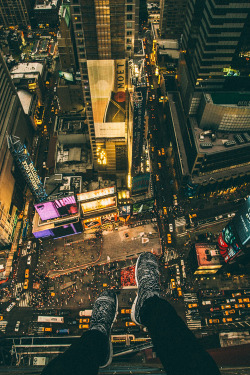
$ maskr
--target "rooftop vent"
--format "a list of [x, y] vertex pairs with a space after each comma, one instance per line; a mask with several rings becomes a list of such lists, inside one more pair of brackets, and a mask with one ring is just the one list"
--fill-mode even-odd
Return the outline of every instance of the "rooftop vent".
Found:
[[212, 148], [213, 146], [214, 145], [210, 142], [204, 142], [200, 144], [200, 147], [203, 148]]
[[230, 147], [236, 145], [236, 142], [232, 140], [230, 141], [228, 141], [224, 143], [225, 148], [226, 147]]

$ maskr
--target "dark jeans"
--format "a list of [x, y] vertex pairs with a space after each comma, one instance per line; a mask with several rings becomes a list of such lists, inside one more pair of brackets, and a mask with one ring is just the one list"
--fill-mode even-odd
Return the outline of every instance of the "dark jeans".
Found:
[[[144, 325], [147, 327], [157, 353], [168, 375], [215, 375], [220, 374], [217, 366], [211, 357], [201, 346], [193, 334], [187, 327], [180, 317], [176, 313], [174, 309], [167, 301], [155, 296], [146, 300], [141, 310], [141, 319]], [[104, 334], [98, 331], [92, 330], [84, 333], [80, 339], [67, 350], [49, 363], [47, 367], [43, 370], [42, 375], [67, 375], [71, 374], [78, 375], [97, 375], [100, 364], [106, 359], [108, 348], [108, 339]]]

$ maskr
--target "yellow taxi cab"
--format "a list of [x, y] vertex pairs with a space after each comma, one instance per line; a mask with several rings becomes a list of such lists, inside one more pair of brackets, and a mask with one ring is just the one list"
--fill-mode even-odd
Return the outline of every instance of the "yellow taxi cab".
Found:
[[188, 304], [188, 308], [190, 309], [193, 308], [197, 308], [198, 306], [198, 304], [196, 303], [190, 303], [192, 304]]
[[171, 279], [170, 282], [171, 280], [171, 285], [173, 289], [176, 288], [176, 284], [175, 279]]
[[227, 304], [225, 305], [221, 305], [221, 309], [231, 309], [231, 305]]
[[121, 309], [121, 314], [131, 314], [131, 309]]
[[177, 289], [178, 296], [181, 297], [183, 295], [182, 292], [181, 288], [179, 286]]
[[25, 272], [25, 278], [29, 278], [29, 269], [26, 269]]
[[243, 304], [235, 304], [235, 307], [236, 309], [241, 308], [245, 308], [245, 305]]
[[158, 168], [161, 169], [161, 163], [158, 163]]
[[165, 156], [165, 151], [163, 147], [161, 150], [163, 156], [164, 154]]
[[130, 321], [125, 323], [126, 327], [132, 326], [136, 326], [137, 325], [133, 322]]
[[237, 293], [232, 293], [232, 296], [233, 298], [241, 296], [241, 293], [239, 292], [235, 292]]
[[156, 175], [156, 181], [159, 181], [159, 175]]
[[154, 152], [154, 146], [152, 146], [151, 151]]
[[234, 320], [230, 317], [226, 318], [223, 318], [222, 320], [224, 323], [231, 322]]
[[80, 318], [79, 321], [80, 324], [87, 323], [91, 322], [90, 321], [90, 319], [88, 318]]
[[220, 323], [219, 319], [209, 319], [209, 324], [216, 324]]
[[23, 287], [24, 289], [28, 289], [29, 279], [25, 279]]
[[237, 300], [239, 301], [237, 302], [242, 303], [249, 303], [250, 301], [250, 299], [248, 298], [242, 298], [244, 299], [241, 298]]
[[103, 283], [103, 287], [107, 287], [108, 286], [107, 283]]
[[163, 207], [163, 211], [164, 215], [167, 215], [167, 208], [165, 207]]
[[233, 314], [235, 314], [235, 310], [233, 309], [231, 310], [226, 310], [222, 313], [227, 316]]
[[0, 315], [0, 321], [4, 320], [3, 319], [3, 315]]
[[168, 244], [171, 244], [172, 240], [171, 242], [171, 234], [167, 234], [167, 240]]
[[161, 150], [158, 150], [158, 155], [161, 156]]
[[56, 116], [58, 113], [58, 109], [56, 109], [55, 112]]
[[44, 330], [46, 332], [52, 332], [52, 327], [45, 327]]
[[79, 329], [89, 329], [89, 324], [79, 324]]

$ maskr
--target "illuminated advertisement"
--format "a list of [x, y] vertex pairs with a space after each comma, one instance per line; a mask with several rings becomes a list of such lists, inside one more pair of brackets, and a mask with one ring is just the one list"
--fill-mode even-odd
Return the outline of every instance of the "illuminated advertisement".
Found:
[[38, 232], [33, 232], [34, 237], [37, 238], [41, 238], [52, 237], [56, 239], [57, 238], [62, 238], [67, 236], [81, 233], [83, 229], [82, 226], [81, 221], [77, 221], [77, 222], [57, 226], [50, 229], [37, 231]]
[[[234, 226], [230, 223], [223, 229], [222, 234], [220, 241], [220, 243], [218, 239], [218, 241], [220, 249], [220, 254], [223, 256], [226, 263], [231, 261], [241, 252], [242, 248], [242, 247], [236, 236]], [[221, 242], [223, 246], [225, 242], [226, 243], [228, 247], [226, 248], [227, 247], [222, 248], [221, 244]]]
[[154, 199], [151, 199], [146, 201], [140, 202], [136, 202], [138, 203], [133, 204], [133, 214], [137, 214], [148, 211], [152, 211], [154, 207]]
[[114, 206], [116, 206], [116, 197], [114, 196], [112, 197], [100, 199], [93, 201], [81, 203], [81, 205], [83, 213], [87, 213], [92, 211], [104, 209]]
[[115, 187], [113, 186], [110, 187], [101, 189], [88, 192], [79, 194], [77, 194], [77, 199], [79, 202], [91, 200], [98, 199], [98, 198], [110, 195], [113, 195], [115, 192]]
[[111, 213], [113, 214], [109, 214], [101, 217], [102, 224], [107, 224], [111, 223], [115, 221], [117, 221], [117, 214], [115, 213]]
[[38, 213], [42, 221], [50, 220], [53, 219], [69, 215], [77, 214], [78, 212], [77, 204], [74, 196], [70, 196], [68, 197], [60, 198], [60, 199], [53, 201], [36, 204], [34, 205], [36, 210]]
[[123, 217], [126, 216], [130, 215], [131, 213], [131, 207], [130, 205], [127, 205], [119, 207], [119, 216]]
[[248, 197], [248, 198], [244, 203], [233, 219], [232, 222], [238, 235], [242, 245], [246, 245], [250, 239], [250, 197]]
[[125, 97], [126, 79], [126, 64], [125, 60], [88, 60], [87, 64], [92, 106], [94, 120], [95, 134], [95, 138], [125, 138], [125, 126], [126, 112], [125, 103], [126, 95]]
[[93, 218], [85, 220], [84, 221], [84, 227], [85, 229], [89, 229], [101, 226], [102, 222], [101, 221], [101, 217], [95, 217], [97, 218]]

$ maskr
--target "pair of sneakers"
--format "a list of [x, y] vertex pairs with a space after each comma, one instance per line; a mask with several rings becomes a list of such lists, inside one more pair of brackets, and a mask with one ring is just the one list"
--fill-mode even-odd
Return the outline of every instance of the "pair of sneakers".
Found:
[[[160, 296], [159, 273], [158, 263], [156, 257], [151, 253], [147, 252], [141, 254], [137, 260], [135, 270], [135, 276], [138, 289], [137, 295], [132, 306], [131, 313], [131, 319], [138, 325], [142, 324], [140, 313], [141, 308], [144, 304], [145, 300], [156, 295]], [[96, 329], [104, 333], [109, 339], [109, 349], [107, 357], [105, 361], [100, 367], [105, 367], [111, 364], [113, 354], [112, 345], [110, 337], [111, 329], [118, 313], [118, 300], [116, 294], [111, 290], [107, 290], [100, 295], [95, 302], [93, 309], [90, 325], [90, 329]]]

